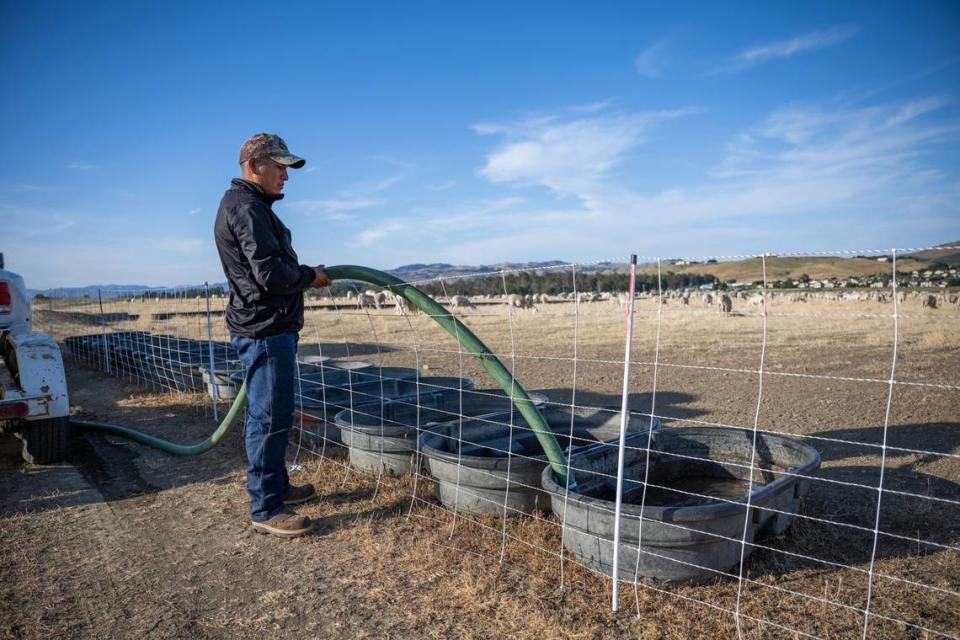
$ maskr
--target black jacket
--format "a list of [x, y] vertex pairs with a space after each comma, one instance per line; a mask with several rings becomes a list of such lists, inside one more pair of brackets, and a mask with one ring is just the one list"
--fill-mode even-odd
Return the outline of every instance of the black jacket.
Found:
[[232, 335], [261, 338], [300, 330], [303, 326], [303, 291], [309, 287], [316, 275], [312, 267], [298, 264], [298, 258], [291, 245], [291, 233], [273, 212], [270, 205], [284, 196], [267, 194], [256, 184], [235, 178], [221, 200], [214, 227], [214, 236], [223, 269], [229, 284], [229, 301], [224, 317]]

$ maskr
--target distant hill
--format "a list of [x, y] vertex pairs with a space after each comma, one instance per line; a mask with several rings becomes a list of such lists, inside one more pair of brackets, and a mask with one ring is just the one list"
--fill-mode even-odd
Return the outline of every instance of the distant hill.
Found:
[[[814, 279], [839, 278], [850, 276], [867, 276], [891, 271], [890, 262], [880, 262], [876, 258], [858, 257], [851, 258], [835, 257], [767, 257], [766, 262], [767, 279], [771, 281], [788, 278], [799, 278], [803, 273]], [[751, 282], [763, 280], [763, 265], [760, 257], [742, 260], [707, 264], [703, 263], [680, 265], [661, 265], [661, 271], [683, 274], [711, 274], [723, 281]], [[897, 271], [908, 272], [924, 268], [928, 261], [905, 257], [897, 259]], [[640, 272], [655, 272], [655, 267], [645, 264]]]
[[[540, 262], [507, 262], [476, 266], [468, 265], [452, 265], [444, 263], [404, 265], [388, 271], [393, 275], [406, 281], [417, 281], [443, 277], [496, 273], [502, 271], [547, 269], [570, 263], [566, 261], [552, 260]], [[605, 262], [596, 264], [582, 270], [596, 272], [615, 271], [625, 269], [627, 264]]]
[[[797, 278], [803, 274], [815, 279], [867, 276], [890, 271], [890, 263], [878, 261], [885, 256], [860, 256], [854, 257], [769, 257], [766, 262], [768, 280]], [[414, 282], [446, 277], [489, 274], [501, 271], [532, 271], [566, 265], [567, 261], [552, 260], [537, 262], [505, 262], [486, 265], [454, 265], [446, 263], [417, 263], [400, 266], [387, 272], [405, 281]], [[762, 279], [762, 266], [760, 257], [745, 260], [688, 264], [662, 264], [660, 269], [680, 274], [711, 274], [721, 280], [754, 281]], [[136, 295], [151, 291], [164, 292], [203, 288], [201, 284], [161, 288], [142, 285], [91, 285], [83, 287], [49, 289], [45, 291], [29, 290], [31, 296], [40, 294], [52, 297], [96, 297], [99, 289], [105, 298], [126, 295]], [[939, 245], [935, 248], [904, 255], [897, 260], [897, 271], [906, 272], [922, 269], [933, 261], [960, 266], [960, 249], [948, 249], [944, 247], [960, 247], [959, 240]], [[627, 263], [601, 262], [577, 266], [580, 273], [624, 272], [628, 269]], [[642, 273], [655, 272], [655, 265], [643, 264], [637, 268]], [[221, 287], [226, 290], [226, 283], [211, 283], [211, 288]]]
[[[910, 254], [913, 257], [926, 261], [944, 263], [953, 266], [960, 265], [960, 240], [939, 245], [935, 248]], [[940, 247], [953, 247], [949, 249]]]
[[[169, 293], [180, 291], [202, 289], [205, 285], [201, 283], [196, 285], [179, 285], [171, 287], [152, 287], [138, 284], [124, 285], [109, 284], [105, 285], [89, 285], [81, 287], [66, 287], [43, 290], [28, 289], [28, 296], [43, 295], [49, 297], [86, 297], [95, 298], [99, 295], [103, 298], [113, 298], [123, 296], [137, 296], [146, 292]], [[222, 288], [226, 291], [227, 283], [213, 283], [209, 285], [211, 289]]]

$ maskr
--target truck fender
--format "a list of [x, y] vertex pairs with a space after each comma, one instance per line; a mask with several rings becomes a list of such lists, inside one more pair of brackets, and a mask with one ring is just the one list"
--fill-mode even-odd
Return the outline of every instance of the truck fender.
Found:
[[27, 396], [37, 395], [46, 396], [48, 411], [46, 416], [36, 416], [36, 419], [69, 416], [69, 401], [64, 367], [61, 353], [58, 344], [46, 333], [32, 332], [12, 333], [6, 336], [8, 343], [15, 354], [17, 371], [21, 389]]

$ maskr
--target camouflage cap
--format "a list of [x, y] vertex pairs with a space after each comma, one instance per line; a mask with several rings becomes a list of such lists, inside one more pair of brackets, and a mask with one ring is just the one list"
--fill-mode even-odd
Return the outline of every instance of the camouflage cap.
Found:
[[277, 163], [297, 169], [304, 166], [305, 160], [290, 153], [284, 141], [278, 135], [270, 133], [257, 133], [246, 140], [240, 148], [239, 163], [241, 164], [253, 158], [269, 157]]

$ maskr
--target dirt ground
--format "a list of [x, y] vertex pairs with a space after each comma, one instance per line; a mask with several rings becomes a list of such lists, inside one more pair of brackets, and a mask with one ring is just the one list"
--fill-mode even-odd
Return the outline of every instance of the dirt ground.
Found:
[[[623, 584], [621, 614], [609, 613], [611, 581], [584, 569], [563, 549], [555, 517], [455, 517], [435, 501], [428, 475], [379, 479], [352, 470], [341, 457], [322, 458], [292, 445], [288, 460], [301, 466], [294, 480], [315, 482], [322, 498], [301, 510], [318, 521], [314, 536], [290, 541], [256, 535], [248, 525], [240, 429], [198, 459], [178, 459], [109, 435], [76, 434], [68, 461], [47, 467], [22, 464], [16, 439], [0, 440], [0, 638], [244, 638], [248, 637], [427, 638], [723, 638], [736, 637], [737, 579], [716, 580], [703, 585]], [[799, 518], [784, 535], [763, 541], [748, 562], [740, 606], [745, 637], [860, 637], [868, 583], [872, 584], [868, 637], [960, 637], [960, 314], [954, 309], [903, 308], [898, 330], [894, 393], [889, 397], [894, 335], [890, 304], [775, 301], [766, 320], [753, 308], [722, 318], [712, 309], [643, 302], [638, 309], [631, 372], [631, 409], [661, 415], [667, 428], [712, 424], [752, 427], [802, 437], [821, 452], [823, 463]], [[623, 314], [616, 304], [558, 304], [508, 315], [503, 306], [477, 306], [465, 319], [530, 389], [542, 391], [555, 403], [583, 406], [619, 406], [623, 367]], [[489, 387], [485, 373], [427, 318], [345, 311], [310, 311], [302, 336], [304, 350], [420, 368], [424, 374], [463, 375]], [[207, 435], [212, 423], [202, 395], [163, 393], [72, 364], [67, 372], [75, 415], [125, 424], [181, 442]], [[205, 330], [193, 317], [180, 326], [175, 319], [135, 327], [184, 335]], [[875, 565], [869, 577], [884, 438], [887, 445]]]

